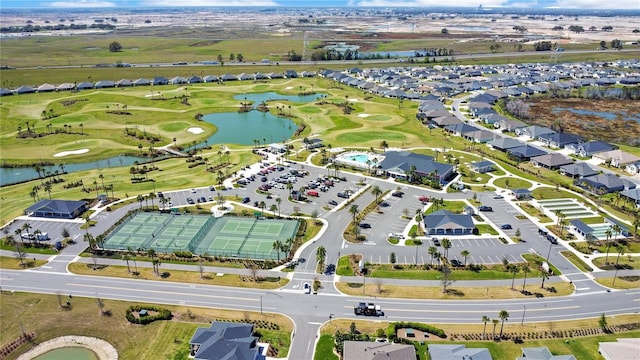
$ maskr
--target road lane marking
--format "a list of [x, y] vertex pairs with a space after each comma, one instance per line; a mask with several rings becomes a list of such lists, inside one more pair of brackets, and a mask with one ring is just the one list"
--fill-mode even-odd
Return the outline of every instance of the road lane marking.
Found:
[[[384, 308], [385, 313], [392, 311], [397, 312], [403, 312], [426, 313], [474, 313], [487, 312], [484, 310], [446, 310], [436, 309], [430, 310], [408, 309], [402, 309], [388, 308]], [[527, 312], [532, 311], [547, 311], [564, 310], [580, 308], [580, 306], [576, 306], [556, 307], [535, 308], [531, 309], [527, 308]], [[350, 308], [352, 307], [344, 305], [344, 308]]]
[[[193, 294], [189, 294], [189, 296], [194, 296], [208, 298], [217, 298], [235, 300], [241, 300], [260, 301], [260, 298], [249, 298], [226, 296], [215, 295]], [[135, 289], [121, 287], [103, 286], [90, 285], [86, 284], [67, 283], [67, 285], [74, 286], [87, 287], [103, 289], [122, 290], [131, 291]], [[177, 292], [142, 289], [138, 291], [149, 293], [170, 294], [174, 294]]]

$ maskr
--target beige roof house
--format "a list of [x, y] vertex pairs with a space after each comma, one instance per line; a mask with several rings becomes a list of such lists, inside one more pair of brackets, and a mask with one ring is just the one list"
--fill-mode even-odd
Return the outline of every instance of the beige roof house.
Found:
[[416, 357], [415, 349], [413, 345], [407, 345], [384, 342], [386, 343], [376, 342], [354, 341], [344, 341], [343, 360], [414, 360]]
[[618, 149], [599, 153], [593, 155], [593, 158], [599, 159], [605, 162], [611, 160], [611, 166], [617, 167], [621, 167], [628, 164], [638, 161], [640, 158], [636, 156]]
[[615, 342], [600, 342], [598, 351], [605, 360], [640, 360], [640, 338], [620, 338]]

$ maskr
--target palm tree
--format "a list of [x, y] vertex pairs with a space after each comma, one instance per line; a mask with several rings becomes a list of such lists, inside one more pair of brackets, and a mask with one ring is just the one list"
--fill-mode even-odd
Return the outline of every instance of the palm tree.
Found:
[[625, 247], [623, 244], [619, 243], [616, 244], [617, 252], [618, 252], [616, 260], [615, 267], [618, 268], [619, 260], [621, 255], [624, 253]]
[[441, 244], [445, 251], [444, 252], [444, 257], [448, 259], [448, 251], [452, 246], [451, 240], [447, 238], [443, 238]]
[[276, 211], [278, 210], [278, 206], [276, 204], [272, 204], [269, 208], [270, 211], [272, 211], [274, 218], [276, 215]]
[[266, 206], [266, 203], [263, 201], [262, 200], [259, 204], [259, 208], [261, 209], [261, 217], [263, 214], [263, 212]]
[[371, 191], [371, 192], [376, 198], [376, 204], [379, 204], [379, 197], [382, 193], [382, 191], [379, 186], [375, 185]]
[[543, 269], [541, 272], [541, 276], [542, 280], [541, 288], [544, 289], [544, 283], [549, 277], [549, 273]]
[[383, 150], [384, 151], [389, 147], [388, 143], [384, 140], [380, 143], [380, 146]]
[[605, 264], [608, 264], [608, 256], [610, 245], [610, 238], [612, 237], [613, 233], [612, 228], [608, 228], [605, 233], [606, 237], [606, 251]]
[[[467, 264], [467, 258], [470, 254], [471, 253], [467, 250], [463, 250], [460, 254], [464, 257], [464, 264], [465, 268]], [[488, 317], [487, 320], [488, 322]], [[485, 324], [486, 326], [486, 321]]]
[[430, 265], [433, 265], [433, 260], [435, 256], [437, 253], [437, 248], [434, 246], [430, 246], [428, 249], [428, 254], [429, 254], [431, 258], [430, 263]]
[[496, 327], [499, 322], [499, 320], [497, 319], [492, 319], [491, 322], [492, 320], [493, 328], [493, 339], [497, 338], [495, 336]]
[[519, 271], [519, 266], [516, 264], [508, 264], [507, 267], [508, 271], [512, 273], [513, 275], [512, 280], [512, 284], [511, 289], [514, 290], [514, 284], [515, 278], [516, 276]]
[[280, 197], [276, 198], [275, 200], [277, 204], [278, 216], [279, 218], [280, 216], [280, 208], [282, 200]]
[[141, 195], [137, 195], [136, 199], [139, 203], [140, 205], [140, 209], [142, 209], [142, 202], [144, 201], [144, 197]]
[[509, 313], [505, 310], [501, 310], [499, 313], [499, 318], [500, 318], [502, 322], [500, 332], [500, 336], [498, 337], [502, 338], [504, 323], [504, 322], [508, 320], [509, 316]]
[[287, 183], [286, 187], [289, 193], [289, 198], [291, 197], [292, 193], [294, 187], [292, 183], [288, 182], [290, 183]]
[[30, 238], [31, 237], [30, 230], [33, 227], [27, 222], [25, 222], [22, 226], [22, 230], [25, 230], [27, 233], [28, 238]]
[[353, 204], [349, 209], [349, 213], [352, 214], [353, 218], [354, 234], [355, 237], [357, 233], [358, 224], [357, 223], [357, 216], [359, 212], [358, 209], [358, 205]]
[[490, 319], [490, 318], [484, 315], [482, 317], [482, 322], [484, 323], [483, 332], [483, 340], [486, 340], [486, 326], [488, 321], [489, 323]]
[[148, 196], [148, 198], [150, 198], [152, 202], [152, 207], [153, 209], [155, 205], [154, 204], [154, 198], [156, 198], [156, 194], [154, 192], [150, 192]]
[[640, 226], [640, 215], [637, 213], [636, 212], [632, 225], [634, 228], [634, 236], [637, 236], [638, 234], [638, 229]]
[[151, 257], [152, 261], [152, 264], [154, 273], [158, 274], [158, 268], [160, 264], [158, 259], [156, 257], [156, 253], [155, 249], [151, 249], [148, 251], [148, 255]]
[[272, 248], [276, 251], [277, 255], [277, 259], [279, 263], [280, 260], [280, 251], [283, 250], [284, 246], [284, 245], [280, 240], [277, 240], [272, 244]]
[[83, 237], [83, 240], [89, 244], [89, 247], [92, 252], [95, 250], [96, 244], [97, 244], [95, 239], [91, 233], [86, 232]]
[[131, 258], [132, 259], [134, 263], [135, 273], [136, 274], [138, 273], [137, 266], [136, 258], [136, 254], [131, 247], [128, 247], [127, 249], [127, 253], [130, 254]]
[[530, 266], [528, 262], [524, 262], [521, 267], [524, 273], [523, 287], [522, 292], [526, 291], [525, 290], [526, 285], [527, 275], [530, 271]]
[[129, 262], [130, 258], [129, 253], [125, 252], [122, 256], [122, 260], [126, 262], [127, 268], [127, 272], [131, 274]]
[[326, 256], [326, 249], [322, 246], [321, 246], [317, 248], [316, 253], [316, 260], [320, 269], [323, 269]]
[[50, 182], [46, 182], [44, 185], [44, 189], [49, 195], [50, 200], [51, 198], [51, 196], [52, 186]]

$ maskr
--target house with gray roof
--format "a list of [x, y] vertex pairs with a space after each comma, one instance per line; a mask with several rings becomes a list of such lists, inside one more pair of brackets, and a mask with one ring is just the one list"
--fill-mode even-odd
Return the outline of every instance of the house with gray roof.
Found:
[[123, 79], [116, 81], [116, 83], [115, 83], [117, 87], [128, 87], [132, 86], [132, 84], [131, 80], [127, 79]]
[[510, 149], [519, 147], [524, 146], [524, 143], [518, 140], [508, 137], [501, 137], [487, 143], [487, 145], [493, 148], [504, 152]]
[[577, 144], [582, 142], [584, 140], [579, 136], [574, 134], [568, 133], [553, 133], [551, 134], [545, 134], [538, 137], [537, 140], [543, 142], [546, 146], [559, 149], [564, 147], [570, 144]]
[[461, 123], [450, 125], [444, 127], [444, 131], [454, 135], [459, 136], [463, 135], [465, 133], [479, 130], [475, 127], [461, 122]]
[[594, 229], [590, 227], [590, 226], [579, 219], [574, 219], [569, 221], [570, 226], [572, 231], [582, 236], [585, 240], [590, 241], [594, 241], [599, 239], [594, 235]]
[[468, 348], [464, 345], [458, 344], [428, 344], [428, 352], [431, 360], [466, 360], [470, 359], [477, 360], [492, 360], [492, 356], [487, 348]]
[[542, 167], [553, 170], [558, 169], [559, 167], [573, 163], [572, 159], [563, 155], [559, 153], [551, 153], [531, 158], [532, 164], [537, 167]]
[[549, 128], [535, 125], [521, 128], [515, 130], [516, 135], [521, 136], [526, 136], [531, 139], [535, 139], [542, 135], [551, 134], [556, 132]]
[[414, 346], [410, 345], [387, 342], [350, 341], [349, 341], [344, 341], [343, 356], [343, 360], [399, 360], [416, 359], [416, 352]]
[[468, 235], [473, 234], [475, 227], [472, 216], [469, 214], [457, 214], [444, 210], [439, 210], [424, 216], [423, 221], [424, 230], [426, 235]]
[[636, 188], [636, 184], [627, 180], [610, 173], [603, 173], [596, 175], [582, 178], [574, 181], [574, 185], [582, 188], [595, 194], [609, 193]]
[[132, 80], [132, 85], [135, 86], [148, 86], [151, 84], [151, 80], [143, 78], [139, 78], [133, 81]]
[[527, 161], [532, 158], [548, 154], [546, 152], [535, 147], [528, 145], [507, 149], [507, 154], [512, 158], [518, 161]]
[[630, 163], [625, 166], [625, 171], [633, 175], [640, 174], [640, 160], [635, 162]]
[[60, 84], [56, 87], [56, 91], [71, 91], [75, 89], [76, 85], [73, 83], [62, 83], [64, 84]]
[[614, 150], [619, 147], [602, 141], [590, 141], [586, 142], [566, 145], [565, 148], [571, 151], [576, 155], [585, 158], [590, 158], [593, 154]]
[[455, 175], [455, 167], [449, 164], [433, 161], [433, 157], [404, 151], [399, 152], [395, 151], [388, 151], [384, 153], [384, 159], [377, 164], [378, 169], [377, 172], [393, 178], [397, 178], [408, 179], [411, 175], [412, 168], [415, 168], [415, 176], [425, 178], [444, 184]]
[[198, 328], [190, 340], [190, 356], [197, 360], [266, 360], [266, 345], [257, 343], [258, 338], [253, 336], [254, 330], [254, 324], [235, 323], [214, 321], [209, 328]]
[[629, 189], [621, 192], [621, 197], [625, 197], [635, 204], [637, 206], [635, 207], [640, 207], [640, 187], [637, 187], [633, 189]]
[[87, 210], [87, 203], [84, 201], [72, 201], [66, 200], [46, 199], [38, 202], [25, 209], [25, 215], [29, 216], [49, 218], [74, 219], [78, 217]]
[[0, 88], [0, 96], [9, 96], [14, 94], [14, 92], [6, 88]]
[[473, 162], [469, 164], [469, 169], [472, 171], [479, 173], [485, 173], [496, 170], [495, 169], [495, 165], [492, 161], [484, 160], [486, 161]]
[[576, 163], [560, 166], [560, 174], [576, 179], [579, 179], [585, 177], [592, 176], [598, 174], [598, 172], [585, 163], [581, 162], [580, 163]]
[[19, 95], [22, 94], [33, 93], [37, 90], [30, 86], [20, 86], [14, 90], [15, 93]]
[[497, 135], [490, 131], [486, 130], [476, 130], [472, 131], [466, 132], [462, 134], [462, 137], [467, 140], [483, 144], [496, 139]]
[[152, 79], [152, 83], [154, 86], [159, 85], [166, 85], [170, 82], [169, 81], [166, 77], [162, 76], [157, 76]]
[[96, 82], [94, 86], [96, 89], [103, 88], [114, 88], [116, 85], [116, 83], [110, 80], [101, 80], [97, 82]]
[[176, 76], [169, 80], [169, 83], [174, 85], [181, 84], [185, 84], [188, 82], [187, 78], [180, 76]]
[[503, 131], [510, 132], [514, 132], [518, 129], [522, 128], [527, 127], [527, 124], [519, 120], [505, 118], [499, 121], [498, 121], [493, 124], [496, 129], [500, 129]]
[[51, 84], [46, 83], [39, 86], [38, 86], [37, 90], [39, 93], [46, 92], [52, 92], [56, 90], [56, 88], [55, 86]]
[[534, 347], [532, 348], [523, 348], [521, 357], [516, 358], [516, 360], [577, 360], [574, 355], [553, 355], [547, 347]]

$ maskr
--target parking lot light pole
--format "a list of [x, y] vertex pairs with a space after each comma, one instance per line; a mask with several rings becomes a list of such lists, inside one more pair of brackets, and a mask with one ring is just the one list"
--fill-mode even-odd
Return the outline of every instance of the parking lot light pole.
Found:
[[550, 242], [550, 243], [547, 256], [546, 259], [547, 264], [549, 261], [550, 254], [553, 243]]
[[523, 312], [522, 316], [521, 325], [523, 325], [525, 316], [526, 309], [526, 305], [523, 305]]
[[263, 315], [263, 295], [260, 295], [260, 314]]

